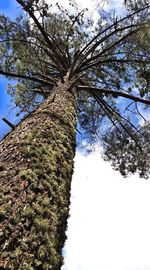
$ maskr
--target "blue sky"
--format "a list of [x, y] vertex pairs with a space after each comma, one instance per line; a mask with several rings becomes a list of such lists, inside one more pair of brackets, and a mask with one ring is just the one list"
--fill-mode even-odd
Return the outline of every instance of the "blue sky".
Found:
[[12, 1], [11, 0], [7, 0], [7, 1], [4, 0], [0, 2], [0, 8], [3, 13], [3, 11], [6, 12], [10, 9], [12, 5]]
[[[11, 130], [1, 119], [3, 116], [11, 121], [16, 123], [17, 120], [15, 114], [16, 116], [16, 112], [15, 110], [11, 110], [14, 106], [14, 105], [11, 101], [11, 100], [10, 96], [6, 93], [8, 81], [8, 79], [3, 76], [0, 76], [0, 140], [2, 139], [3, 135], [10, 131]], [[12, 18], [15, 18], [21, 11], [21, 10], [16, 1], [14, 0], [1, 0], [0, 3], [0, 14], [3, 14], [8, 16]], [[10, 110], [11, 111], [11, 112], [9, 115]]]
[[17, 16], [21, 9], [20, 8], [15, 0], [1, 0], [0, 3], [0, 14], [4, 14], [12, 18]]

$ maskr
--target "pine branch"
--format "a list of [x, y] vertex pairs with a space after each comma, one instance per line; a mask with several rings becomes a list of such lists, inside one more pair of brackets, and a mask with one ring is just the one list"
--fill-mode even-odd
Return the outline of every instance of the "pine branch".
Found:
[[133, 100], [137, 102], [144, 103], [142, 104], [150, 105], [150, 100], [146, 100], [132, 95], [124, 93], [119, 91], [115, 91], [107, 89], [101, 89], [96, 87], [88, 86], [83, 86], [79, 85], [78, 84], [77, 89], [83, 91], [81, 90], [89, 92], [90, 90], [90, 92], [95, 91], [99, 94], [103, 94], [107, 95], [109, 94], [115, 97], [123, 97], [128, 99]]
[[137, 32], [137, 30], [134, 30], [125, 35], [121, 38], [114, 42], [110, 45], [108, 46], [99, 53], [95, 55], [94, 56], [87, 59], [79, 66], [75, 69], [75, 72], [77, 72], [81, 71], [81, 68], [84, 67], [85, 67], [85, 69], [87, 68], [87, 64], [93, 61], [98, 59], [101, 56], [105, 54], [105, 52], [106, 52], [114, 48], [115, 47], [130, 36]]
[[41, 83], [45, 85], [48, 85], [53, 86], [55, 85], [47, 80], [44, 80], [30, 76], [23, 75], [21, 74], [17, 74], [9, 72], [7, 72], [0, 70], [0, 75], [2, 75], [14, 78], [18, 78], [25, 79], [36, 82]]
[[[81, 59], [80, 63], [79, 64], [76, 69], [77, 71], [81, 66], [82, 68], [82, 62], [84, 66], [84, 64], [86, 61], [86, 59], [84, 63], [83, 61], [85, 60], [90, 53], [94, 52], [95, 49], [106, 40], [115, 34], [119, 33], [117, 32], [122, 32], [127, 29], [133, 28], [134, 27], [139, 26], [138, 24], [134, 24], [132, 25], [127, 26], [120, 28], [116, 29], [107, 35], [102, 38], [98, 41], [85, 53]], [[89, 57], [88, 60], [90, 59]]]
[[106, 102], [108, 107], [112, 110], [113, 114], [114, 114], [119, 118], [123, 119], [123, 121], [127, 122], [132, 128], [136, 130], [136, 132], [140, 134], [142, 137], [142, 134], [134, 124], [131, 123], [133, 122], [131, 122], [126, 118], [118, 112], [105, 101]]
[[33, 75], [42, 77], [43, 78], [44, 78], [54, 85], [57, 85], [56, 81], [51, 77], [46, 74], [37, 73], [33, 73]]
[[[112, 28], [116, 26], [116, 20], [114, 23], [106, 28], [102, 31], [100, 32], [95, 36], [93, 38], [90, 42], [86, 44], [84, 48], [79, 52], [78, 56], [81, 56], [86, 49], [88, 49], [91, 44], [100, 36], [105, 33]], [[130, 18], [136, 14], [137, 14], [142, 11], [150, 7], [150, 5], [148, 5], [145, 7], [140, 9], [133, 12], [134, 13], [129, 14], [125, 17], [117, 21], [117, 25], [118, 24], [122, 22], [125, 21], [125, 20]]]
[[[100, 102], [100, 103], [104, 104], [105, 108], [107, 109], [112, 116], [113, 117], [108, 118], [111, 119], [112, 122], [114, 122], [113, 119], [114, 114], [118, 116], [118, 117], [123, 119], [123, 120], [127, 121], [129, 125], [130, 125], [136, 130], [137, 130], [138, 133], [140, 133], [140, 131], [138, 131], [136, 127], [129, 121], [120, 114], [115, 110], [101, 97], [99, 97], [95, 92], [93, 96], [96, 96], [97, 98]], [[142, 150], [142, 149], [138, 142], [137, 141], [134, 135], [132, 135], [132, 133], [126, 128], [124, 124], [120, 123], [122, 122], [117, 120], [117, 123], [118, 121], [120, 126], [122, 126], [120, 127], [126, 131], [126, 132], [132, 139], [138, 147], [140, 150], [141, 152]], [[116, 128], [116, 125], [115, 126]]]
[[61, 81], [64, 82], [62, 68], [60, 62], [60, 54], [59, 56], [55, 48], [55, 47], [48, 37], [48, 36], [41, 24], [39, 23], [38, 19], [37, 19], [32, 11], [31, 7], [27, 7], [29, 6], [27, 5], [21, 0], [17, 0], [17, 1], [30, 16], [33, 20], [35, 23], [37, 27], [41, 33], [49, 48], [53, 53], [55, 58], [57, 59], [56, 63], [58, 67], [59, 72], [60, 72]]
[[20, 0], [16, 0], [23, 8], [30, 16], [33, 20], [40, 31], [44, 39], [48, 45], [49, 47], [54, 53], [55, 55], [55, 51], [53, 45], [49, 39], [47, 35], [47, 34], [44, 29], [39, 22], [38, 19], [37, 19], [32, 11], [31, 6], [28, 6], [30, 5], [24, 3], [24, 1]]
[[82, 69], [79, 71], [83, 71], [88, 69], [94, 66], [96, 66], [100, 64], [111, 63], [139, 63], [150, 64], [150, 60], [146, 60], [134, 59], [105, 59], [107, 60], [102, 60], [96, 61], [86, 66]]

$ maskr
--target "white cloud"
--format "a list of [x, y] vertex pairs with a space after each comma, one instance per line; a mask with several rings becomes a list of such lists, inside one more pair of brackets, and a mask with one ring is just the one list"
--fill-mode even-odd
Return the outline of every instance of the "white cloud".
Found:
[[124, 179], [120, 176], [119, 172], [115, 172], [108, 163], [102, 160], [98, 152], [94, 152], [87, 157], [78, 152], [75, 158], [75, 170], [73, 178], [72, 187], [71, 206], [68, 233], [67, 231], [68, 238], [65, 249], [65, 264], [62, 268], [62, 270], [124, 270], [146, 270], [150, 269], [150, 258], [149, 254], [150, 246], [150, 217], [149, 213], [150, 197], [150, 185], [149, 181], [139, 179], [137, 175]]
[[120, 0], [110, 0], [111, 4], [111, 8], [116, 10], [117, 15], [120, 15], [125, 13], [125, 10], [124, 1]]
[[[79, 10], [81, 10], [87, 8], [88, 10], [88, 12], [86, 14], [90, 17], [92, 18], [96, 23], [99, 18], [98, 8], [104, 6], [102, 7], [107, 8], [108, 6], [108, 5], [107, 1], [99, 0], [85, 0], [87, 1], [76, 0], [77, 6], [78, 4]], [[60, 1], [52, 0], [45, 0], [50, 4], [55, 5], [56, 2], [59, 2], [59, 4], [67, 8], [70, 8], [69, 1], [67, 0], [58, 0]]]

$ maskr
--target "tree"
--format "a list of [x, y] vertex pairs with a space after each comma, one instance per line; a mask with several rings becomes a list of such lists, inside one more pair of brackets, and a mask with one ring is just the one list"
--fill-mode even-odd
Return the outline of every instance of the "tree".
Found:
[[[73, 169], [73, 159], [75, 152], [75, 133], [78, 115], [81, 127], [90, 135], [95, 136], [96, 128], [103, 125], [103, 133], [110, 127], [106, 125], [106, 116], [117, 129], [122, 128], [138, 146], [142, 142], [140, 137], [137, 143], [135, 132], [136, 128], [130, 120], [121, 115], [121, 111], [117, 106], [116, 98], [120, 97], [125, 99], [144, 104], [150, 104], [147, 94], [137, 77], [142, 68], [148, 68], [150, 61], [149, 54], [145, 56], [145, 50], [141, 50], [132, 39], [147, 22], [146, 15], [150, 6], [146, 5], [140, 9], [128, 14], [123, 18], [118, 18], [101, 11], [101, 17], [95, 29], [91, 20], [86, 19], [85, 11], [79, 11], [75, 3], [71, 2], [72, 8], [70, 12], [57, 4], [57, 12], [51, 12], [51, 8], [42, 0], [16, 0], [26, 12], [14, 21], [4, 16], [0, 17], [1, 67], [0, 74], [10, 78], [17, 78], [16, 86], [9, 84], [9, 91], [22, 112], [26, 110], [29, 114], [17, 127], [12, 126], [14, 130], [4, 138], [0, 144], [0, 198], [2, 206], [0, 212], [1, 227], [0, 236], [1, 247], [0, 254], [0, 263], [1, 269], [15, 269], [30, 270], [34, 269], [55, 270], [61, 269], [62, 261], [61, 250], [65, 240], [65, 233], [69, 209], [70, 191], [70, 186]], [[132, 89], [137, 83], [139, 95], [135, 95]], [[126, 128], [126, 124], [130, 125], [130, 129]], [[132, 126], [134, 130], [130, 132]]]
[[[135, 143], [128, 134], [134, 134], [134, 127], [126, 123], [126, 128], [129, 133], [127, 133], [122, 129], [120, 130], [115, 127], [112, 128], [111, 132], [106, 132], [103, 137], [104, 143], [104, 151], [103, 156], [105, 160], [109, 160], [112, 164], [115, 169], [119, 170], [124, 177], [128, 176], [129, 174], [138, 172], [141, 177], [148, 179], [150, 174], [149, 165], [150, 158], [149, 157], [149, 153], [150, 149], [149, 144], [149, 121], [143, 116], [142, 110], [146, 109], [147, 112], [147, 105], [145, 108], [141, 108], [137, 102], [132, 102], [124, 109], [127, 111], [131, 111], [136, 117], [138, 122], [137, 126], [136, 139]], [[132, 38], [132, 40], [138, 49], [148, 55], [149, 53], [149, 40], [150, 36], [149, 27], [149, 20], [146, 26], [144, 25], [142, 29]], [[141, 97], [147, 93], [147, 98], [149, 95], [150, 77], [150, 73], [149, 68], [141, 67], [141, 70], [137, 76], [139, 81], [143, 84], [143, 89], [141, 93]], [[147, 5], [146, 1], [135, 1], [129, 0], [124, 2], [130, 11], [134, 11], [145, 6], [146, 3]], [[137, 143], [140, 139], [141, 137], [141, 148]]]
[[[122, 132], [118, 132], [120, 131], [114, 127], [111, 132], [105, 134], [103, 138], [105, 142], [104, 152], [103, 155], [104, 159], [108, 161], [109, 160], [115, 169], [119, 170], [124, 177], [126, 177], [130, 174], [132, 174], [138, 172], [140, 177], [148, 179], [149, 177], [150, 172], [149, 168], [150, 156], [150, 145], [149, 135], [150, 131], [148, 122], [147, 122], [140, 128], [139, 126], [138, 132], [136, 135], [136, 140], [139, 141], [139, 137], [141, 137], [141, 139], [142, 149], [140, 149], [138, 145], [133, 141], [129, 135], [122, 130]], [[129, 131], [129, 128], [132, 135], [132, 131], [133, 132], [129, 126], [125, 126]]]

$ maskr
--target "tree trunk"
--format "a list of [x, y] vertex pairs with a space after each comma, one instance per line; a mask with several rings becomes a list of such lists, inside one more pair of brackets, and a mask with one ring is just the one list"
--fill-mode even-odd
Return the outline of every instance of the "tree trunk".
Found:
[[54, 91], [42, 105], [28, 116], [8, 135], [3, 140], [0, 144], [0, 222], [0, 269], [27, 270], [50, 270], [48, 269], [56, 270], [60, 269], [63, 261], [61, 254], [65, 239], [65, 234], [69, 209], [70, 197], [70, 188], [73, 169], [73, 159], [75, 152], [76, 105], [75, 95], [68, 90], [70, 84], [68, 81], [55, 87]]

